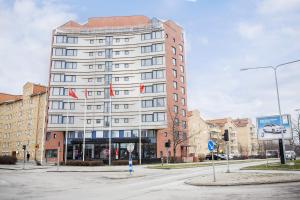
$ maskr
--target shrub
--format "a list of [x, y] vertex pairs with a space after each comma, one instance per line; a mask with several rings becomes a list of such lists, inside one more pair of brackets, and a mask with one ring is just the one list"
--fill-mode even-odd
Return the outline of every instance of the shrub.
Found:
[[[74, 160], [70, 160], [66, 162], [66, 165], [69, 166], [101, 166], [105, 165], [102, 163], [104, 162], [100, 160], [90, 161]], [[62, 165], [64, 165], [64, 162], [61, 162]]]
[[17, 161], [17, 158], [13, 156], [0, 156], [0, 164], [4, 164], [15, 165]]
[[[127, 160], [112, 160], [112, 165], [128, 165], [129, 163], [129, 161]], [[133, 160], [132, 163], [133, 165], [137, 165], [139, 163], [138, 160]]]
[[198, 157], [199, 162], [203, 162], [206, 158], [205, 154], [199, 154]]

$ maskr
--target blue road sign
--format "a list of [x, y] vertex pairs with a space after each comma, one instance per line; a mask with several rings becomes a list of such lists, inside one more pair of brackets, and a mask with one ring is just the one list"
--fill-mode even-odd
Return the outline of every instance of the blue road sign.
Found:
[[209, 140], [208, 143], [208, 149], [209, 151], [213, 151], [215, 147], [215, 143], [211, 140]]
[[132, 163], [132, 159], [130, 157], [129, 162], [129, 168], [130, 176], [133, 170]]

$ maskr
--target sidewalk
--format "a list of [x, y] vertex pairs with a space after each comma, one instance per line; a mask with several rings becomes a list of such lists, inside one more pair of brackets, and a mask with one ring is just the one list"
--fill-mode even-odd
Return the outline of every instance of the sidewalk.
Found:
[[203, 175], [195, 177], [184, 182], [187, 184], [197, 186], [226, 186], [249, 185], [268, 184], [281, 183], [296, 182], [300, 182], [300, 174], [295, 172], [295, 173], [289, 171], [289, 173], [275, 172], [269, 173], [271, 172], [241, 172], [221, 173], [217, 173], [216, 176], [216, 182], [213, 182], [213, 175], [211, 174]]

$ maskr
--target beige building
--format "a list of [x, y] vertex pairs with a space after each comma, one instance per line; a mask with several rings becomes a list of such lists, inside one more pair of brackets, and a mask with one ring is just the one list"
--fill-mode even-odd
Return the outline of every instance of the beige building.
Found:
[[227, 129], [229, 132], [229, 154], [233, 156], [240, 156], [240, 154], [238, 148], [238, 147], [237, 128], [232, 119], [228, 117], [229, 118], [215, 119], [211, 120], [207, 120], [207, 123], [219, 127], [219, 128], [221, 132], [221, 141], [220, 139], [218, 144], [217, 142], [218, 152], [222, 153], [226, 153], [226, 148], [225, 143], [223, 140], [224, 131]]
[[257, 136], [255, 131], [255, 127], [252, 123], [251, 119], [245, 118], [241, 119], [239, 119], [233, 120], [233, 121], [237, 128], [238, 147], [240, 152], [242, 156], [254, 156], [258, 154], [258, 150], [259, 148]]
[[24, 154], [22, 149], [23, 145], [26, 145], [26, 150], [30, 155], [30, 160], [38, 160], [42, 159], [43, 145], [43, 134], [45, 125], [46, 91], [46, 87], [44, 86], [31, 83], [27, 82], [23, 87], [23, 95], [15, 95], [0, 93], [0, 155], [15, 155], [19, 159], [23, 159]]
[[188, 113], [189, 132], [191, 137], [189, 141], [191, 146], [189, 150], [189, 153], [194, 154], [196, 157], [203, 156], [207, 155], [209, 152], [207, 148], [207, 144], [209, 139], [211, 138], [213, 140], [218, 144], [222, 142], [222, 138], [221, 131], [220, 127], [217, 125], [212, 123], [208, 123], [205, 119], [202, 118], [199, 111], [198, 110], [194, 110], [189, 112]]

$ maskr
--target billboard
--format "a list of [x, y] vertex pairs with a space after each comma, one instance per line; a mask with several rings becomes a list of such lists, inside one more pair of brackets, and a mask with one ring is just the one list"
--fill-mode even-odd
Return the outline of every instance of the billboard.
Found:
[[256, 119], [257, 125], [257, 131], [258, 139], [263, 140], [270, 140], [281, 139], [282, 137], [281, 132], [283, 132], [284, 138], [285, 139], [292, 139], [291, 117], [290, 115], [285, 114], [283, 115], [282, 116], [282, 125], [280, 125], [280, 117], [279, 115], [271, 116], [259, 117]]

